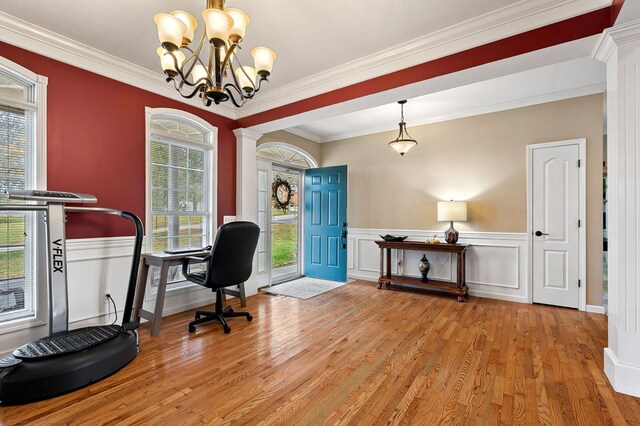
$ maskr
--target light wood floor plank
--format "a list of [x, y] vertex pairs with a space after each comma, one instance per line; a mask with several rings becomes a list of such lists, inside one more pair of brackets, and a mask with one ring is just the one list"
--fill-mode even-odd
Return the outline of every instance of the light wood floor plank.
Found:
[[[164, 318], [160, 336], [150, 338], [148, 324], [141, 327], [141, 351], [132, 363], [107, 379], [58, 398], [22, 406], [0, 408], [0, 425], [102, 424], [151, 425], [231, 424], [236, 425], [301, 425], [560, 424], [640, 424], [640, 399], [615, 393], [603, 372], [603, 349], [607, 342], [607, 325], [605, 316], [546, 306], [521, 304], [471, 297], [463, 304], [448, 296], [423, 291], [377, 289], [374, 283], [357, 281], [306, 301], [261, 293], [247, 299], [247, 310], [255, 316], [252, 322], [239, 318], [229, 320], [232, 332], [227, 336], [217, 324], [199, 326], [196, 334], [186, 332], [194, 311]], [[236, 308], [239, 301], [229, 301]]]

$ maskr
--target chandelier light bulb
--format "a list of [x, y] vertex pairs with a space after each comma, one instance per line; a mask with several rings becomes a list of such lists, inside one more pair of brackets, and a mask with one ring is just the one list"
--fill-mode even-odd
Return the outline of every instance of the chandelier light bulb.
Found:
[[187, 30], [186, 25], [181, 20], [170, 14], [161, 13], [154, 16], [154, 20], [158, 28], [158, 37], [163, 47], [169, 51], [175, 51], [181, 46], [183, 37]]
[[186, 26], [186, 30], [182, 38], [182, 45], [185, 46], [189, 45], [194, 38], [195, 31], [198, 25], [197, 19], [192, 15], [187, 12], [179, 10], [175, 10], [169, 13], [180, 20]]
[[233, 25], [230, 31], [230, 35], [229, 37], [231, 41], [237, 43], [241, 41], [244, 37], [248, 26], [250, 22], [249, 16], [244, 12], [238, 9], [234, 8], [228, 8], [223, 10], [232, 17], [233, 21]]
[[234, 24], [233, 18], [227, 13], [221, 10], [209, 8], [211, 9], [205, 9], [202, 13], [206, 28], [206, 33], [210, 43], [217, 47], [224, 46], [229, 38], [231, 29]]

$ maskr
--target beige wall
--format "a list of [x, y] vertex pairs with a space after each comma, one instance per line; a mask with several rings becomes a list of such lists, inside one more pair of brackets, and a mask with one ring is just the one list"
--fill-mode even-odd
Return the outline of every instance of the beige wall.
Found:
[[321, 162], [321, 149], [320, 144], [285, 131], [278, 131], [264, 134], [257, 142], [258, 148], [262, 143], [273, 142], [282, 142], [290, 144], [303, 149], [314, 157], [316, 161]]
[[409, 132], [419, 143], [403, 158], [386, 146], [397, 136], [397, 131], [388, 132], [321, 144], [321, 166], [348, 164], [349, 170], [348, 219], [350, 227], [419, 230], [446, 229], [446, 224], [436, 221], [436, 201], [452, 199], [468, 201], [468, 222], [455, 224], [458, 230], [497, 232], [526, 232], [527, 203], [526, 198], [526, 148], [528, 144], [580, 138], [587, 138], [587, 304], [602, 305], [602, 206], [603, 110], [603, 95], [593, 95], [573, 99], [410, 128]]

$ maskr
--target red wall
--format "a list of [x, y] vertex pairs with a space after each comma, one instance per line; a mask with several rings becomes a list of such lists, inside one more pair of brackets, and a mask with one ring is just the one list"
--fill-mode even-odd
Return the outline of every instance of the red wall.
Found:
[[[180, 109], [201, 117], [218, 128], [218, 223], [222, 224], [222, 215], [235, 215], [235, 150], [234, 121], [187, 105], [13, 46], [0, 42], [0, 55], [36, 73], [48, 77], [47, 98], [47, 185], [48, 189], [95, 194], [100, 206], [130, 211], [145, 219], [145, 107], [160, 107]], [[133, 235], [132, 226], [128, 221], [107, 215], [70, 215], [67, 227], [67, 238]]]

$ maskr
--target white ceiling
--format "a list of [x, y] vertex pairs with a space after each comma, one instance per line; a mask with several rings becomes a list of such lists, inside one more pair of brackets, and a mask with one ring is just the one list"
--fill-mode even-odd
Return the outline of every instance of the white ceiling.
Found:
[[[245, 58], [253, 47], [260, 45], [271, 47], [279, 54], [270, 81], [259, 95], [246, 106], [237, 110], [225, 105], [210, 108], [212, 112], [237, 119], [446, 55], [610, 5], [612, 0], [348, 0], [303, 1], [299, 0], [226, 0], [226, 6], [241, 8], [252, 18], [240, 57]], [[176, 99], [176, 92], [165, 83], [155, 51], [159, 44], [153, 14], [179, 9], [185, 10], [200, 18], [206, 0], [60, 0], [56, 1], [28, 0], [1, 0], [0, 5], [0, 40], [7, 42]], [[465, 86], [450, 92], [413, 100], [407, 106], [407, 119], [409, 124], [436, 120], [440, 117], [481, 109], [491, 103], [512, 103], [508, 91], [495, 91], [507, 81]], [[311, 132], [314, 139], [323, 140], [360, 133], [367, 128], [391, 129], [397, 125], [397, 105], [387, 101], [380, 109], [357, 113], [357, 101], [345, 117], [316, 122], [313, 113], [297, 132]], [[541, 79], [539, 86], [524, 84], [521, 96], [530, 97], [550, 87], [562, 91], [561, 82], [570, 85], [574, 82], [558, 74], [571, 68], [559, 67]], [[79, 49], [73, 41], [81, 42]]]
[[[585, 57], [478, 82], [413, 98], [404, 107], [405, 120], [409, 129], [418, 125], [526, 106], [596, 93], [604, 92], [606, 77], [606, 68], [604, 63]], [[318, 142], [326, 142], [397, 129], [400, 116], [400, 106], [396, 103], [391, 103], [289, 128], [290, 132], [309, 138]]]

